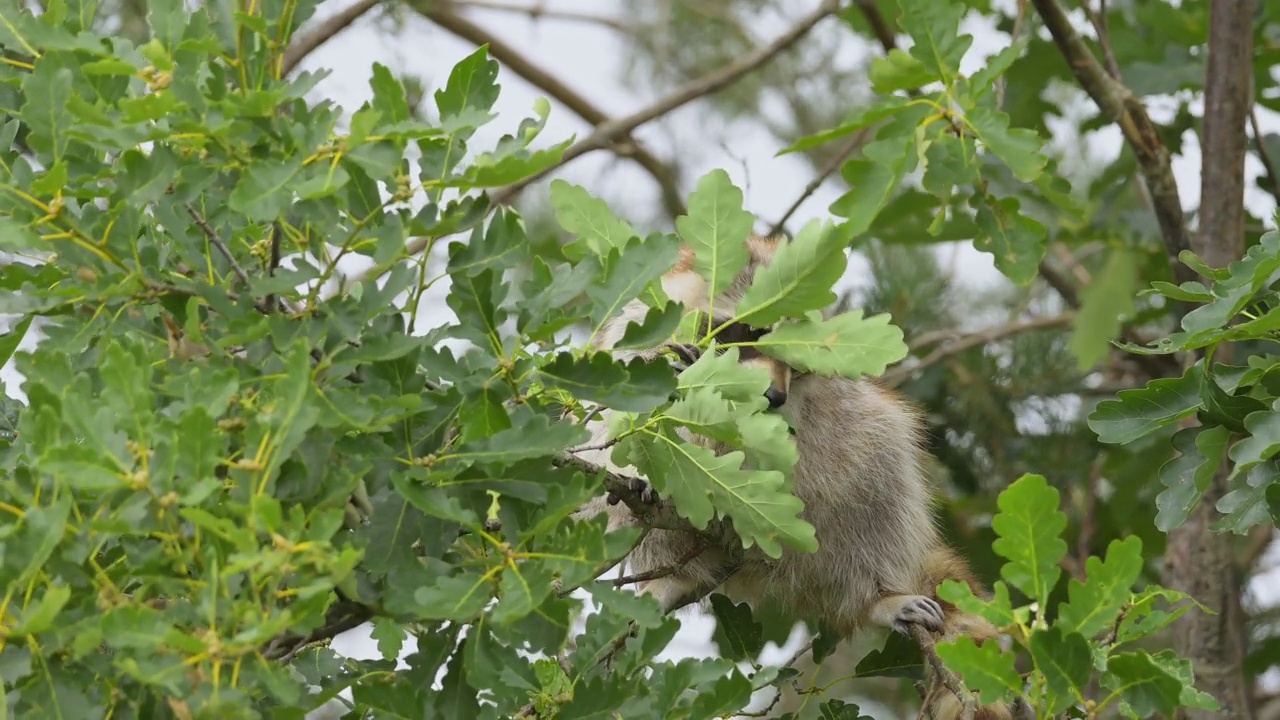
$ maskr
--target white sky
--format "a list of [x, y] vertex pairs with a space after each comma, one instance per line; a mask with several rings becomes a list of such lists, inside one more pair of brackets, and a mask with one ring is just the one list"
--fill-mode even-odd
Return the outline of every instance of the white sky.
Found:
[[[672, 156], [672, 136], [679, 137], [686, 193], [697, 178], [714, 168], [724, 168], [745, 194], [745, 205], [767, 226], [783, 214], [813, 175], [800, 156], [773, 157], [780, 145], [765, 129], [754, 123], [738, 122], [728, 127], [696, 101], [672, 114], [667, 121], [642, 127], [634, 136], [660, 158]], [[545, 18], [535, 21], [522, 14], [473, 8], [466, 14], [587, 97], [610, 116], [623, 116], [647, 104], [654, 97], [622, 83], [623, 45], [612, 30], [596, 25]], [[350, 113], [370, 96], [368, 82], [374, 61], [397, 71], [418, 74], [429, 94], [423, 106], [431, 106], [430, 93], [444, 84], [453, 65], [476, 48], [406, 11], [404, 32], [392, 36], [368, 16], [312, 54], [301, 66], [305, 69], [331, 68], [333, 74], [321, 83], [312, 97], [328, 97]], [[598, 151], [578, 159], [553, 175], [584, 186], [608, 200], [618, 214], [642, 224], [658, 218], [658, 194], [651, 177], [631, 163]], [[480, 130], [470, 146], [490, 148], [502, 133], [514, 130], [520, 118], [531, 115], [535, 98], [544, 94], [504, 68], [498, 73], [502, 91], [495, 109], [499, 118]], [[685, 610], [684, 625], [665, 655], [672, 657], [712, 654], [711, 623]], [[1200, 194], [1198, 144], [1193, 132], [1184, 137], [1185, 154], [1173, 160], [1184, 208], [1195, 209]], [[966, 21], [964, 30], [976, 36], [962, 70], [971, 72], [1007, 43], [1007, 36], [980, 22]], [[976, 287], [1004, 281], [986, 255], [961, 246], [957, 277]], [[537, 146], [546, 146], [576, 133], [579, 139], [590, 133], [590, 126], [553, 101], [553, 110]], [[508, 0], [509, 4], [617, 16], [623, 0]], [[421, 306], [419, 324], [423, 329], [454, 319], [443, 301], [448, 291], [447, 277], [433, 288]], [[827, 208], [841, 191], [830, 182], [810, 197], [789, 223], [795, 229], [812, 217], [827, 217]], [[1100, 160], [1115, 158], [1121, 144], [1118, 130], [1110, 127], [1091, 134], [1085, 147], [1088, 156]], [[355, 657], [373, 657], [378, 652], [364, 627], [338, 637], [334, 650]], [[1269, 604], [1280, 599], [1280, 572], [1271, 572], [1252, 586], [1257, 598]], [[1275, 207], [1274, 198], [1250, 186], [1245, 201], [1254, 214], [1269, 218]], [[11, 362], [0, 371], [8, 395], [23, 397]], [[761, 38], [772, 38], [786, 29], [788, 22], [782, 18], [753, 28]], [[322, 5], [311, 25], [352, 4], [353, 0], [330, 0]], [[804, 639], [796, 633], [783, 651], [773, 648], [765, 662], [784, 660]], [[1064, 148], [1078, 142], [1063, 123], [1052, 128]], [[1264, 131], [1280, 131], [1280, 117], [1261, 111]], [[790, 17], [798, 17], [816, 5], [815, 0], [797, 0]], [[855, 259], [845, 282], [856, 283], [867, 266]], [[1157, 122], [1171, 117], [1173, 104], [1152, 107]], [[1261, 165], [1250, 155], [1246, 169], [1251, 180], [1262, 172]], [[525, 194], [546, 193], [545, 182], [526, 189]], [[886, 718], [885, 709], [866, 707], [862, 711]], [[853, 45], [849, 58], [873, 50]], [[1077, 145], [1062, 163], [1081, 157]], [[38, 339], [32, 335], [21, 346], [27, 349]], [[827, 19], [826, 31], [838, 21]]]

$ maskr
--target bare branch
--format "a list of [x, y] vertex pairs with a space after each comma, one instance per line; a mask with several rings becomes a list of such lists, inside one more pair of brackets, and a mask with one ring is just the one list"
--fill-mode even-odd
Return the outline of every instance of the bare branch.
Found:
[[636, 479], [614, 473], [583, 459], [569, 455], [563, 455], [553, 459], [553, 464], [559, 467], [576, 469], [591, 475], [604, 473], [604, 488], [617, 496], [631, 511], [642, 524], [654, 529], [677, 530], [699, 533], [688, 521], [678, 515], [673, 507], [666, 505], [656, 507], [645, 500], [637, 489], [638, 483]]
[[1125, 86], [1107, 74], [1071, 24], [1064, 9], [1054, 0], [1032, 0], [1072, 71], [1099, 108], [1116, 122], [1137, 157], [1161, 230], [1171, 270], [1178, 282], [1194, 280], [1196, 274], [1178, 259], [1180, 252], [1190, 249], [1190, 237], [1170, 162], [1170, 154], [1140, 100]]
[[578, 22], [602, 26], [621, 33], [630, 34], [633, 30], [620, 20], [602, 15], [544, 7], [541, 3], [537, 5], [519, 5], [492, 0], [451, 0], [451, 4], [465, 7], [506, 12], [525, 15], [535, 21], [543, 18]]
[[1103, 52], [1104, 61], [1108, 72], [1112, 78], [1120, 82], [1121, 76], [1111, 43], [1106, 22], [1106, 0], [1099, 0], [1099, 8], [1096, 12], [1086, 0], [1082, 5], [1087, 17], [1094, 29]]
[[241, 267], [228, 246], [217, 234], [208, 222], [190, 202], [184, 204], [184, 208], [208, 240], [226, 259], [239, 279], [247, 287], [250, 281], [246, 271]]
[[355, 4], [320, 23], [317, 27], [290, 45], [281, 57], [279, 77], [286, 77], [311, 53], [323, 44], [344, 30], [379, 4], [380, 0], [358, 0]]
[[1270, 191], [1280, 204], [1280, 169], [1277, 165], [1275, 159], [1271, 158], [1263, 141], [1263, 137], [1255, 108], [1250, 109], [1250, 122], [1256, 150], [1267, 176], [1271, 183]]
[[648, 571], [627, 576], [622, 576], [612, 580], [601, 580], [600, 582], [610, 583], [619, 588], [625, 585], [649, 581], [669, 576], [683, 568], [700, 555], [708, 548], [709, 544], [705, 538], [696, 543], [677, 560], [665, 566]]
[[[488, 45], [489, 54], [516, 74], [548, 94], [585, 120], [598, 128], [615, 121], [588, 99], [536, 64], [513, 46], [497, 38], [486, 29], [450, 10], [451, 2], [434, 2], [427, 4], [417, 2], [412, 5], [427, 18], [449, 32], [476, 45]], [[651, 175], [659, 186], [664, 206], [671, 219], [683, 214], [685, 210], [676, 175], [668, 165], [646, 150], [629, 136], [628, 132], [622, 132], [611, 140], [612, 149], [618, 156], [631, 158]]]
[[376, 614], [372, 608], [357, 602], [341, 599], [330, 605], [323, 625], [305, 636], [300, 636], [289, 633], [281, 633], [268, 642], [262, 653], [264, 657], [286, 663], [307, 646], [314, 643], [329, 640], [342, 633], [360, 626], [372, 619]]
[[[926, 660], [934, 674], [934, 681], [940, 683], [957, 697], [961, 704], [960, 720], [974, 720], [977, 707], [977, 702], [961, 681], [959, 677], [945, 666], [936, 652], [934, 639], [927, 630], [917, 624], [911, 624], [907, 626], [912, 637], [919, 645]], [[927, 706], [928, 698], [925, 699], [926, 706], [922, 710], [922, 715]]]
[[[1219, 711], [1186, 710], [1186, 719], [1214, 718], [1234, 720], [1253, 716], [1242, 663], [1247, 641], [1240, 595], [1241, 579], [1234, 561], [1232, 535], [1211, 531], [1219, 502], [1229, 490], [1229, 467], [1223, 466], [1215, 475], [1186, 522], [1167, 536], [1165, 586], [1190, 594], [1212, 610], [1212, 615], [1193, 608], [1176, 621], [1173, 634], [1179, 656], [1189, 658], [1195, 665], [1198, 683], [1223, 706]], [[1212, 267], [1225, 267], [1243, 254], [1244, 218], [1244, 164], [1247, 142], [1246, 126], [1251, 106], [1254, 0], [1211, 0], [1206, 74], [1199, 230], [1195, 251]], [[1214, 362], [1231, 363], [1235, 348], [1228, 342], [1215, 349]]]
[[505, 188], [494, 197], [495, 204], [508, 204], [525, 187], [556, 169], [589, 152], [607, 147], [621, 137], [649, 122], [665, 115], [697, 99], [715, 92], [731, 84], [743, 76], [761, 66], [796, 43], [817, 24], [839, 9], [840, 0], [823, 0], [818, 7], [773, 41], [737, 61], [693, 81], [649, 106], [625, 117], [602, 124], [589, 136], [567, 149], [559, 163], [533, 176]]
[[[878, 382], [887, 387], [896, 387], [924, 369], [973, 348], [1000, 340], [1024, 332], [1069, 324], [1076, 318], [1075, 311], [1057, 315], [1040, 317], [1032, 319], [984, 329], [960, 337], [952, 343], [942, 345], [910, 367], [898, 366], [881, 375]], [[917, 341], [911, 344], [917, 347], [927, 344]]]
[[852, 136], [832, 154], [829, 160], [820, 170], [819, 174], [808, 183], [801, 194], [774, 225], [770, 231], [770, 235], [775, 235], [783, 231], [786, 224], [798, 209], [841, 165], [850, 155], [864, 144], [871, 132], [871, 128], [864, 128]]

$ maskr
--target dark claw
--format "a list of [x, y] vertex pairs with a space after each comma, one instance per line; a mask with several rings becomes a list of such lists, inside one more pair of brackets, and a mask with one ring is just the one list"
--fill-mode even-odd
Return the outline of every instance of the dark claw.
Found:
[[[646, 504], [654, 504], [657, 498], [656, 493], [651, 484], [639, 478], [632, 478], [631, 487], [632, 491], [639, 494], [642, 501]], [[607, 503], [612, 506], [621, 502], [621, 497], [610, 491], [607, 495]]]
[[672, 344], [667, 346], [676, 354], [677, 359], [672, 362], [672, 366], [679, 372], [681, 372], [697, 361], [701, 355], [701, 351], [696, 346], [685, 344]]

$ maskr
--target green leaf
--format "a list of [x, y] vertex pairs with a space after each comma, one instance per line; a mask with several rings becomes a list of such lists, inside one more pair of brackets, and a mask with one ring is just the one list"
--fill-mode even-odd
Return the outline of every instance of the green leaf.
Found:
[[811, 310], [820, 310], [833, 304], [837, 299], [831, 288], [844, 274], [847, 263], [844, 241], [828, 225], [815, 220], [806, 224], [794, 239], [781, 245], [768, 266], [757, 269], [752, 284], [743, 295], [736, 308], [736, 320], [757, 327], [770, 327], [785, 317], [802, 317]]
[[1009, 561], [1001, 569], [1001, 577], [1045, 608], [1049, 594], [1061, 575], [1060, 561], [1067, 553], [1067, 544], [1060, 536], [1067, 526], [1067, 516], [1059, 510], [1059, 493], [1041, 475], [1025, 474], [999, 494], [997, 503], [1001, 511], [992, 519], [992, 527], [999, 537], [992, 545], [992, 550]]
[[[436, 91], [434, 98], [442, 123], [456, 122], [464, 116], [477, 118], [476, 125], [487, 121], [488, 113], [497, 101], [500, 86], [496, 82], [500, 63], [488, 57], [487, 45], [483, 45], [453, 67], [445, 88]], [[457, 136], [464, 139], [473, 134], [471, 127], [457, 130]]]
[[1126, 444], [1192, 415], [1200, 406], [1199, 381], [1191, 368], [1181, 378], [1163, 378], [1151, 381], [1144, 387], [1119, 392], [1116, 399], [1101, 402], [1088, 417], [1089, 427], [1097, 434], [1100, 441], [1107, 444]]
[[1080, 310], [1073, 322], [1073, 333], [1069, 346], [1081, 371], [1089, 370], [1106, 357], [1111, 341], [1119, 335], [1122, 318], [1134, 312], [1134, 288], [1138, 280], [1138, 265], [1136, 253], [1124, 248], [1118, 248], [1111, 251], [1106, 265], [1083, 290]]
[[713, 638], [720, 649], [721, 656], [733, 660], [754, 659], [764, 647], [763, 626], [754, 620], [750, 606], [746, 603], [735, 603], [722, 594], [714, 593], [710, 596], [711, 605], [717, 621]]
[[1112, 626], [1124, 604], [1130, 599], [1130, 589], [1140, 575], [1143, 565], [1141, 538], [1130, 536], [1122, 540], [1113, 540], [1108, 547], [1105, 561], [1092, 556], [1086, 560], [1086, 582], [1071, 579], [1068, 588], [1069, 601], [1060, 607], [1056, 626], [1079, 633], [1086, 637], [1093, 637], [1103, 630]]
[[722, 353], [703, 353], [695, 362], [679, 374], [677, 381], [678, 388], [688, 394], [702, 388], [713, 389], [726, 400], [748, 402], [762, 396], [768, 388], [771, 381], [768, 373], [761, 368], [744, 365], [740, 362], [739, 348], [729, 347]]
[[881, 100], [872, 106], [855, 110], [839, 125], [832, 129], [804, 137], [777, 153], [775, 157], [808, 150], [867, 127], [892, 116], [907, 107], [908, 100], [902, 97], [892, 96]]
[[567, 352], [557, 354], [551, 362], [538, 368], [538, 378], [549, 386], [563, 389], [572, 393], [575, 398], [598, 403], [626, 412], [646, 412], [667, 401], [676, 385], [670, 372], [663, 366], [649, 366], [642, 362], [635, 361], [627, 365], [614, 361], [609, 353], [593, 353], [581, 358]]
[[1217, 502], [1216, 509], [1225, 516], [1210, 524], [1210, 529], [1215, 532], [1229, 531], [1238, 534], [1244, 534], [1257, 525], [1268, 523], [1271, 518], [1266, 496], [1270, 489], [1280, 481], [1280, 470], [1274, 461], [1250, 467], [1243, 476], [1233, 475], [1230, 491]]
[[717, 169], [701, 177], [689, 199], [688, 214], [675, 219], [680, 237], [695, 254], [694, 270], [709, 284], [709, 296], [713, 297], [725, 291], [734, 281], [741, 270], [748, 264], [749, 256], [746, 241], [754, 226], [754, 217], [743, 209], [743, 193], [733, 183], [725, 171]]
[[614, 349], [646, 349], [660, 346], [670, 340], [679, 325], [683, 315], [683, 309], [680, 304], [670, 302], [657, 307], [649, 307], [644, 318], [640, 323], [632, 322], [628, 323], [620, 340], [613, 345]]
[[1018, 285], [1027, 285], [1037, 276], [1039, 263], [1045, 254], [1046, 227], [1021, 212], [1019, 200], [1011, 197], [998, 199], [987, 195], [977, 194], [969, 201], [975, 212], [979, 234], [974, 240], [975, 248], [992, 255], [997, 269]]
[[895, 677], [918, 678], [922, 675], [923, 663], [922, 654], [918, 645], [909, 638], [899, 633], [893, 632], [887, 634], [883, 648], [870, 651], [859, 661], [855, 669], [856, 675], [861, 678], [870, 677]]
[[673, 499], [679, 512], [698, 528], [705, 528], [716, 511], [733, 519], [734, 530], [742, 540], [744, 549], [754, 545], [770, 557], [779, 558], [784, 544], [801, 552], [813, 552], [817, 546], [813, 527], [798, 517], [804, 503], [785, 489], [785, 477], [781, 472], [741, 470], [744, 454], [737, 450], [718, 456], [712, 450], [683, 441], [672, 433], [648, 431], [642, 434], [649, 442], [637, 442], [637, 435], [626, 438], [618, 447], [660, 492]]
[[1112, 655], [1107, 662], [1108, 673], [1103, 677], [1104, 684], [1110, 689], [1118, 691], [1139, 717], [1149, 717], [1157, 713], [1169, 718], [1174, 715], [1183, 689], [1182, 682], [1158, 666], [1146, 652], [1131, 652]]
[[908, 353], [901, 329], [891, 324], [888, 313], [863, 318], [861, 308], [819, 321], [807, 320], [781, 325], [754, 344], [762, 352], [798, 369], [825, 375], [838, 375], [849, 379], [882, 375], [888, 365], [902, 360]]
[[610, 250], [604, 260], [604, 276], [597, 285], [586, 287], [585, 292], [591, 303], [590, 318], [597, 334], [605, 321], [618, 315], [626, 304], [637, 298], [651, 283], [659, 278], [675, 264], [678, 258], [679, 249], [672, 235], [654, 234], [643, 239], [635, 238], [623, 247]]
[[374, 62], [372, 68], [372, 76], [370, 82], [373, 97], [372, 106], [387, 122], [392, 124], [404, 122], [411, 119], [411, 114], [404, 88], [387, 67], [380, 63]]
[[1157, 528], [1164, 532], [1168, 532], [1184, 523], [1208, 487], [1225, 458], [1230, 432], [1223, 426], [1196, 426], [1178, 431], [1172, 438], [1173, 448], [1181, 454], [1167, 462], [1159, 469], [1159, 479], [1166, 489], [1157, 496], [1156, 505], [1159, 511], [1155, 520]]
[[1235, 477], [1256, 465], [1272, 459], [1280, 450], [1280, 411], [1272, 410], [1262, 410], [1248, 414], [1244, 419], [1244, 428], [1249, 434], [1231, 446], [1228, 455], [1234, 464], [1231, 475]]
[[1179, 705], [1186, 707], [1215, 711], [1221, 710], [1221, 706], [1213, 696], [1195, 688], [1193, 664], [1191, 660], [1177, 657], [1173, 651], [1165, 650], [1150, 656], [1151, 660], [1167, 674], [1176, 679], [1183, 685], [1179, 697]]
[[937, 597], [956, 606], [960, 611], [982, 617], [992, 623], [998, 628], [1010, 627], [1018, 622], [1012, 606], [1007, 585], [998, 581], [993, 586], [994, 596], [989, 602], [976, 597], [968, 584], [954, 580], [946, 580], [937, 587]]
[[996, 642], [986, 642], [979, 648], [971, 637], [961, 637], [956, 640], [936, 644], [936, 651], [947, 667], [962, 676], [965, 685], [978, 692], [984, 704], [993, 703], [1003, 698], [1010, 692], [1021, 692], [1021, 678], [1015, 668], [1015, 655], [1003, 653]]
[[959, 33], [960, 22], [965, 13], [965, 7], [960, 3], [949, 0], [897, 0], [901, 11], [899, 18], [902, 27], [915, 41], [910, 51], [912, 55], [927, 65], [936, 73], [936, 77], [949, 85], [958, 73], [961, 60], [972, 43], [973, 37], [966, 33]]
[[864, 159], [850, 160], [841, 167], [841, 175], [852, 189], [831, 204], [830, 213], [849, 220], [840, 227], [839, 234], [846, 240], [855, 239], [867, 231], [887, 204], [909, 169], [915, 156], [912, 152], [917, 139], [914, 131], [915, 113], [905, 112], [878, 133], [877, 140], [862, 148]]
[[972, 97], [976, 100], [992, 90], [997, 78], [1001, 77], [1025, 51], [1030, 41], [1026, 35], [1022, 35], [1004, 49], [988, 58], [980, 69], [973, 74], [969, 80]]
[[297, 158], [285, 160], [274, 160], [252, 164], [242, 175], [228, 199], [228, 207], [256, 222], [267, 222], [275, 219], [292, 201], [292, 190], [295, 178], [302, 167], [302, 159]]
[[1051, 696], [1048, 711], [1053, 715], [1070, 707], [1075, 699], [1082, 699], [1081, 690], [1092, 675], [1092, 652], [1088, 642], [1081, 634], [1055, 626], [1035, 632], [1030, 637], [1030, 651], [1037, 667], [1044, 674]]
[[917, 58], [898, 48], [892, 48], [887, 55], [873, 58], [868, 74], [872, 84], [872, 91], [881, 95], [887, 95], [899, 90], [915, 90], [937, 79], [936, 72], [928, 67]]
[[1021, 182], [1030, 183], [1039, 178], [1047, 162], [1047, 157], [1041, 153], [1042, 141], [1035, 131], [1026, 129], [1009, 129], [1009, 115], [990, 107], [981, 106], [967, 112], [965, 119], [985, 146], [1001, 159]]
[[12, 357], [18, 346], [26, 335], [28, 329], [35, 315], [28, 315], [17, 322], [7, 333], [0, 337], [0, 367], [6, 365]]
[[552, 456], [571, 446], [580, 444], [590, 438], [590, 434], [585, 427], [569, 422], [552, 423], [545, 415], [527, 417], [512, 427], [490, 436], [459, 446], [457, 450], [441, 457], [468, 463], [512, 463], [520, 460]]
[[45, 58], [36, 63], [34, 71], [26, 75], [22, 83], [23, 95], [26, 101], [20, 109], [20, 115], [28, 131], [27, 142], [36, 151], [49, 154], [55, 162], [61, 158], [68, 142], [67, 132], [71, 124], [68, 104], [72, 96], [72, 74], [69, 69], [56, 67], [52, 58]]
[[577, 236], [578, 240], [597, 256], [608, 256], [613, 249], [622, 250], [638, 234], [629, 224], [615, 216], [604, 201], [594, 197], [583, 188], [555, 178], [550, 184], [550, 201], [557, 221], [563, 229]]

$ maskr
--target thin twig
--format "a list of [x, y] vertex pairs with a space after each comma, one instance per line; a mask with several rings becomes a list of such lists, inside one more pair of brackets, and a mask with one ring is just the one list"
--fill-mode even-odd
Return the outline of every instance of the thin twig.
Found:
[[543, 18], [586, 23], [602, 26], [624, 34], [632, 34], [634, 29], [618, 19], [602, 15], [543, 7], [541, 3], [537, 5], [519, 5], [491, 0], [451, 0], [450, 5], [512, 13], [525, 15], [535, 21]]
[[831, 176], [852, 153], [863, 145], [870, 133], [871, 128], [864, 128], [852, 136], [834, 152], [827, 162], [820, 170], [819, 174], [808, 183], [802, 192], [770, 230], [770, 235], [776, 235], [784, 230], [786, 224], [803, 203]]
[[305, 647], [314, 643], [331, 639], [342, 633], [360, 626], [372, 619], [376, 614], [373, 609], [365, 605], [348, 600], [337, 600], [326, 613], [325, 624], [305, 636], [299, 636], [289, 633], [282, 633], [272, 638], [262, 652], [264, 657], [286, 663]]
[[[1016, 14], [1010, 37], [1011, 45], [1017, 42], [1026, 26], [1028, 0], [1017, 0]], [[1006, 76], [1002, 75], [996, 79], [994, 91], [997, 111], [1003, 109], [1005, 98], [1007, 82]]]
[[[772, 711], [782, 699], [782, 689], [780, 686], [771, 701], [766, 707], [758, 711], [746, 712], [740, 712], [735, 717], [768, 717]], [[803, 656], [811, 651], [816, 640], [816, 637], [812, 637], [804, 643], [780, 669], [783, 670], [793, 667], [799, 660]]]
[[1106, 0], [1099, 0], [1099, 10], [1095, 11], [1087, 1], [1081, 4], [1098, 37], [1098, 41], [1102, 49], [1105, 64], [1109, 74], [1117, 81], [1121, 81], [1121, 75], [1110, 40], [1106, 18]]
[[984, 329], [962, 336], [954, 342], [942, 345], [910, 367], [898, 366], [880, 376], [879, 383], [887, 387], [895, 387], [926, 368], [973, 348], [1003, 339], [1024, 332], [1069, 324], [1076, 318], [1075, 311], [1057, 315], [1040, 317], [1032, 319]]
[[[435, 2], [424, 6], [421, 2], [413, 4], [424, 16], [450, 33], [477, 45], [487, 45], [489, 54], [513, 72], [546, 93], [593, 126], [604, 126], [615, 121], [590, 100], [535, 63], [514, 46], [496, 37], [487, 29], [448, 9], [453, 3]], [[685, 208], [678, 186], [676, 174], [668, 165], [646, 150], [625, 132], [618, 134], [612, 142], [612, 149], [618, 156], [631, 158], [652, 176], [659, 186], [664, 207], [672, 219], [685, 213]]]
[[1032, 0], [1037, 10], [1077, 79], [1102, 112], [1116, 122], [1137, 158], [1148, 190], [1152, 196], [1153, 208], [1160, 227], [1171, 270], [1179, 283], [1195, 279], [1195, 272], [1179, 260], [1179, 253], [1192, 247], [1176, 182], [1171, 168], [1169, 152], [1141, 101], [1126, 87], [1106, 72], [1071, 24], [1066, 12], [1056, 0]]
[[1272, 186], [1269, 190], [1280, 204], [1280, 173], [1275, 160], [1271, 158], [1263, 141], [1263, 137], [1255, 108], [1250, 108], [1250, 122], [1257, 153]]
[[640, 484], [636, 479], [614, 473], [583, 459], [569, 455], [563, 455], [553, 459], [552, 463], [558, 467], [575, 469], [591, 475], [604, 473], [604, 488], [618, 497], [643, 525], [656, 529], [688, 531], [701, 534], [688, 521], [680, 516], [671, 505], [664, 504], [656, 506], [644, 500], [640, 491], [635, 488]]
[[216, 233], [209, 223], [196, 209], [189, 201], [188, 203], [184, 203], [184, 208], [211, 244], [215, 246], [230, 264], [232, 269], [237, 276], [247, 287], [250, 282], [249, 276], [236, 260], [229, 247]]
[[738, 60], [691, 82], [649, 106], [627, 116], [601, 125], [588, 137], [568, 148], [559, 162], [537, 174], [505, 188], [494, 197], [495, 204], [509, 204], [524, 187], [586, 153], [607, 147], [620, 137], [653, 120], [663, 116], [693, 101], [722, 89], [766, 63], [795, 44], [816, 25], [839, 9], [840, 0], [823, 0], [818, 7], [773, 41]]
[[946, 667], [936, 652], [934, 639], [927, 630], [917, 624], [909, 624], [908, 629], [912, 637], [919, 645], [926, 660], [934, 672], [936, 680], [941, 682], [946, 688], [956, 696], [961, 703], [962, 708], [959, 720], [974, 720], [977, 708], [977, 703], [974, 697], [965, 687], [958, 676]]
[[355, 4], [339, 12], [322, 22], [313, 30], [302, 36], [288, 47], [281, 58], [279, 76], [283, 78], [290, 74], [306, 57], [320, 46], [344, 30], [379, 4], [382, 0], [358, 0]]
[[704, 552], [710, 544], [704, 538], [696, 543], [677, 560], [670, 564], [648, 571], [627, 576], [622, 576], [612, 580], [602, 580], [599, 582], [611, 583], [617, 588], [630, 584], [645, 582], [669, 576], [682, 569]]

